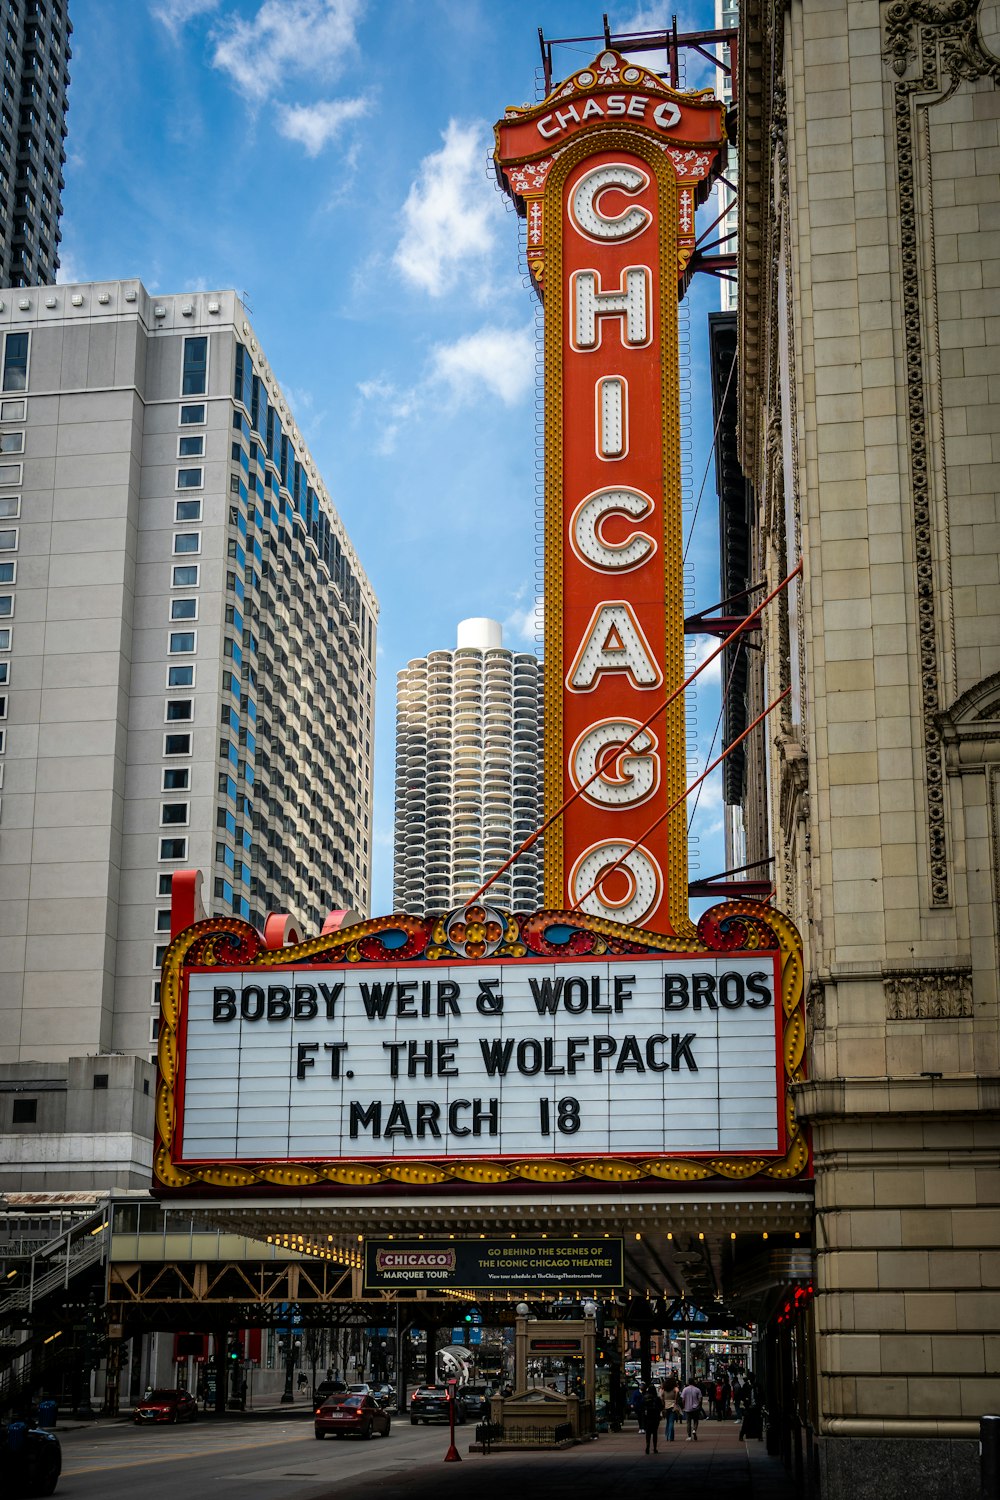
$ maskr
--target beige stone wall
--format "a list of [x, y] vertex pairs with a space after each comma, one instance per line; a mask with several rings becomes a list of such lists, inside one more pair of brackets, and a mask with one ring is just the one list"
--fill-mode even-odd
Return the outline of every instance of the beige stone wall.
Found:
[[785, 629], [776, 615], [767, 632], [767, 687], [792, 682], [795, 706], [755, 760], [767, 782], [779, 902], [803, 928], [810, 999], [810, 1078], [799, 1105], [814, 1123], [817, 1205], [817, 1382], [821, 1432], [854, 1437], [963, 1437], [1000, 1398], [1000, 1220], [998, 1216], [998, 971], [1000, 684], [1000, 64], [976, 24], [975, 5], [879, 4], [872, 0], [755, 1], [744, 8], [741, 265], [742, 453], [759, 501], [757, 558], [773, 584], [801, 554], [805, 571]]

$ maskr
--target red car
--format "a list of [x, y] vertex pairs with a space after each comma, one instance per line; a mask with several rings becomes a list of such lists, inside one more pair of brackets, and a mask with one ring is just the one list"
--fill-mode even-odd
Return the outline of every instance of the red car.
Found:
[[153, 1389], [134, 1407], [134, 1421], [137, 1425], [159, 1422], [175, 1424], [182, 1420], [195, 1421], [198, 1416], [198, 1407], [196, 1401], [188, 1392], [176, 1389]]
[[391, 1417], [370, 1394], [341, 1393], [331, 1396], [321, 1407], [315, 1417], [315, 1439], [323, 1439], [329, 1434], [337, 1437], [348, 1434], [358, 1435], [369, 1440], [376, 1431], [387, 1438], [391, 1428]]

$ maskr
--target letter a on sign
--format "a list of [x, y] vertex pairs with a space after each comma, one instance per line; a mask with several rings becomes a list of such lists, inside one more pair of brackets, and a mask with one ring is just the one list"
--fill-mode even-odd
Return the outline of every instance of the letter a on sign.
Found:
[[546, 469], [545, 502], [546, 814], [553, 815], [596, 770], [598, 778], [545, 832], [546, 904], [686, 938], [694, 934], [687, 910], [686, 751], [683, 700], [659, 707], [684, 680], [684, 659], [677, 303], [695, 241], [694, 209], [710, 191], [725, 140], [724, 107], [709, 91], [676, 93], [654, 74], [609, 48], [534, 107], [509, 108], [496, 128], [496, 167], [503, 186], [526, 219], [528, 268], [545, 307]]

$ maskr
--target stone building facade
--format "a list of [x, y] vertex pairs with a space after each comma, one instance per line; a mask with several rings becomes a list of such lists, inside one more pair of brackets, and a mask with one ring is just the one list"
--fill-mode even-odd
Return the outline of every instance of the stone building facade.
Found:
[[768, 626], [763, 664], [750, 671], [748, 714], [780, 685], [793, 687], [781, 725], [747, 755], [743, 810], [748, 827], [769, 821], [778, 904], [802, 929], [810, 989], [809, 1082], [798, 1090], [798, 1111], [812, 1125], [816, 1181], [816, 1296], [811, 1315], [814, 1368], [803, 1418], [813, 1435], [823, 1497], [955, 1496], [976, 1491], [978, 1417], [1000, 1409], [1000, 1015], [997, 990], [1000, 883], [1000, 533], [1000, 6], [970, 0], [749, 0], [741, 7], [740, 456], [754, 493], [753, 574], [775, 584], [802, 558], [802, 573]]

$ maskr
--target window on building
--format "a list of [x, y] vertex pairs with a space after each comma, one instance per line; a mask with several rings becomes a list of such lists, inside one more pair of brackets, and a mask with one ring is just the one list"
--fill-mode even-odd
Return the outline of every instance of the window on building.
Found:
[[24, 431], [9, 431], [0, 433], [0, 454], [15, 454], [22, 453], [24, 449]]
[[8, 400], [0, 401], [0, 422], [15, 421], [24, 421], [26, 416], [26, 400]]
[[181, 826], [186, 826], [189, 820], [189, 802], [170, 802], [161, 804], [161, 813], [160, 822], [162, 826], [176, 825]]
[[175, 503], [175, 521], [182, 522], [200, 521], [202, 517], [202, 502], [200, 498], [193, 500], [180, 500]]
[[201, 540], [200, 533], [176, 533], [173, 538], [173, 551], [175, 555], [184, 554], [195, 554], [200, 553]]
[[157, 910], [156, 915], [156, 930], [169, 932], [171, 924], [171, 912], [169, 908], [162, 908]]
[[[173, 791], [188, 790], [190, 785], [190, 767], [164, 768], [162, 779], [162, 791]], [[169, 883], [165, 892], [161, 890], [161, 894], [170, 894]], [[169, 882], [169, 877], [161, 877], [161, 881], [166, 878]]]
[[29, 334], [25, 332], [7, 334], [4, 342], [3, 377], [2, 385], [4, 391], [21, 391], [27, 388], [29, 345]]
[[[181, 395], [205, 394], [207, 390], [207, 376], [208, 342], [207, 336], [198, 336], [184, 338]], [[5, 389], [23, 389], [24, 385], [7, 387], [5, 384]]]
[[198, 425], [206, 422], [206, 403], [201, 403], [181, 404], [179, 415], [179, 425]]
[[[183, 436], [178, 439], [178, 457], [185, 458], [202, 457], [204, 453], [204, 435]], [[15, 449], [9, 451], [21, 451]], [[4, 451], [1, 446], [0, 451]]]
[[[9, 627], [0, 627], [0, 651], [9, 651], [12, 646], [12, 629]], [[5, 596], [0, 595], [0, 604]], [[8, 610], [8, 614], [12, 611]]]
[[166, 704], [166, 722], [184, 722], [193, 720], [193, 699], [180, 699], [168, 700]]
[[12, 495], [8, 496], [0, 497], [0, 519], [12, 519], [20, 516], [21, 502], [21, 495]]
[[14, 611], [14, 596], [11, 594], [0, 594], [0, 617], [10, 617]]
[[4, 485], [21, 484], [23, 465], [19, 463], [0, 463], [0, 484]]
[[18, 533], [17, 528], [12, 528], [8, 529], [0, 529], [0, 551], [12, 551], [17, 549], [17, 543]]
[[191, 751], [191, 745], [192, 737], [190, 733], [167, 733], [164, 738], [164, 756], [172, 756], [189, 755]]
[[192, 488], [200, 488], [203, 484], [203, 468], [180, 468], [177, 473], [177, 489]]
[[12, 1124], [28, 1124], [37, 1122], [37, 1099], [29, 1098], [14, 1098], [12, 1106]]
[[195, 564], [177, 565], [173, 567], [171, 586], [175, 588], [184, 587], [197, 587], [199, 583], [199, 565]]
[[9, 661], [5, 660], [0, 662], [0, 684], [6, 684], [9, 680], [9, 671], [10, 665]]
[[95, 1073], [93, 1076], [93, 1090], [107, 1090], [109, 1086], [109, 1075], [106, 1073]]
[[167, 688], [190, 687], [194, 685], [195, 677], [195, 668], [193, 663], [168, 667], [166, 684]]
[[170, 620], [192, 620], [197, 618], [197, 606], [198, 602], [196, 598], [173, 598], [170, 603]]
[[2, 561], [0, 564], [0, 584], [10, 584], [16, 582], [16, 570], [17, 566], [16, 561]]
[[196, 649], [196, 639], [197, 633], [193, 631], [177, 631], [169, 633], [168, 654], [182, 654], [193, 653]]

